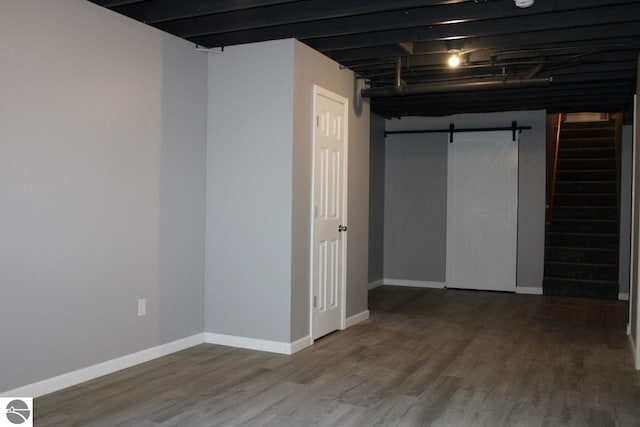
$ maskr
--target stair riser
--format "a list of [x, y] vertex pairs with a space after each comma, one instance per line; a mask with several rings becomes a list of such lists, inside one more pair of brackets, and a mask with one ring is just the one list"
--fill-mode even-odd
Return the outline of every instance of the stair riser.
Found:
[[598, 248], [615, 249], [619, 247], [619, 240], [617, 236], [599, 235], [563, 235], [549, 234], [547, 237], [547, 245], [554, 247], [565, 247], [588, 248]]
[[558, 155], [558, 159], [615, 159], [616, 153], [614, 148], [581, 148], [578, 150], [574, 149], [578, 147], [570, 147], [573, 149], [560, 149]]
[[610, 137], [601, 137], [599, 138], [565, 138], [561, 140], [561, 149], [564, 148], [615, 148], [615, 140]]
[[552, 222], [556, 219], [602, 219], [617, 220], [617, 208], [587, 207], [576, 207], [556, 206], [554, 205], [552, 213]]
[[587, 206], [614, 207], [617, 205], [617, 198], [616, 194], [561, 194], [557, 193], [554, 197], [554, 206]]
[[567, 171], [580, 171], [603, 170], [615, 170], [616, 166], [616, 162], [615, 159], [585, 159], [581, 160], [559, 159], [558, 162], [558, 170]]
[[562, 129], [578, 129], [582, 130], [593, 129], [612, 129], [615, 125], [615, 120], [604, 120], [590, 121], [578, 121], [580, 122], [567, 121], [562, 123]]
[[582, 263], [609, 264], [617, 264], [618, 260], [617, 254], [615, 251], [605, 250], [583, 249], [575, 248], [561, 248], [547, 247], [545, 251], [545, 261], [567, 262]]
[[593, 280], [616, 281], [618, 280], [618, 267], [613, 267], [595, 266], [583, 265], [545, 264], [544, 273], [544, 277], [555, 278], [565, 278], [576, 279]]
[[579, 171], [557, 170], [556, 182], [571, 181], [616, 181], [616, 173], [615, 169], [608, 169], [610, 170], [586, 171]]
[[616, 186], [615, 182], [562, 182], [556, 181], [556, 186], [555, 193], [611, 193], [616, 194]]
[[581, 233], [604, 234], [614, 234], [619, 232], [617, 222], [613, 221], [588, 221], [580, 220], [558, 221], [556, 220], [551, 223], [548, 229], [550, 232], [571, 233]]
[[561, 129], [560, 135], [561, 139], [584, 138], [588, 138], [607, 137], [611, 138], [615, 137], [615, 128], [602, 128], [580, 129], [569, 129], [565, 127], [565, 129]]
[[553, 296], [569, 296], [574, 297], [597, 298], [616, 300], [618, 299], [618, 288], [617, 284], [605, 285], [586, 283], [571, 283], [557, 279], [547, 279], [545, 278], [543, 282], [543, 289], [544, 295]]

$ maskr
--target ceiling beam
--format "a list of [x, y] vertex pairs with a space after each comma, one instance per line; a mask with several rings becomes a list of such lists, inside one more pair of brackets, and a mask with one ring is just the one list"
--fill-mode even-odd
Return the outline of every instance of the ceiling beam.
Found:
[[173, 20], [189, 18], [210, 14], [215, 14], [236, 11], [248, 8], [254, 8], [278, 5], [285, 5], [303, 1], [301, 0], [218, 0], [213, 1], [193, 0], [153, 0], [149, 1], [138, 1], [133, 4], [126, 4], [112, 7], [113, 10], [137, 20], [150, 24]]
[[[315, 49], [324, 52], [334, 50], [366, 47], [408, 41], [416, 42], [416, 52], [430, 53], [447, 49], [442, 40], [451, 37], [461, 37], [469, 40], [465, 43], [474, 43], [479, 44], [484, 38], [502, 34], [530, 33], [547, 30], [561, 30], [573, 27], [583, 27], [591, 22], [594, 26], [612, 23], [637, 21], [638, 11], [638, 4], [627, 4], [618, 6], [610, 6], [593, 10], [582, 10], [579, 14], [572, 10], [555, 12], [526, 19], [519, 16], [508, 16], [504, 18], [495, 17], [482, 22], [475, 21], [432, 27], [421, 25], [409, 28], [367, 32], [339, 36], [301, 39]], [[564, 40], [546, 33], [547, 40]], [[536, 44], [536, 38], [532, 38], [526, 41], [527, 44]], [[573, 34], [585, 34], [584, 28], [576, 30]], [[468, 48], [476, 49], [482, 48], [482, 44]], [[430, 47], [429, 42], [437, 44], [437, 48]]]
[[[439, 33], [434, 37], [442, 37], [442, 28], [447, 27], [446, 33], [456, 35], [457, 31], [451, 32], [453, 28], [458, 28], [456, 22], [480, 24], [484, 20], [497, 20], [490, 26], [499, 25], [498, 18], [515, 21], [522, 30], [523, 23], [522, 17], [538, 14], [564, 11], [566, 19], [585, 13], [590, 9], [604, 6], [611, 7], [611, 1], [603, 0], [564, 0], [560, 2], [548, 1], [526, 9], [517, 9], [511, 1], [497, 1], [486, 3], [465, 3], [417, 8], [413, 9], [321, 20], [275, 25], [263, 18], [252, 22], [242, 17], [243, 23], [239, 26], [232, 21], [224, 22], [202, 19], [189, 20], [160, 24], [159, 28], [174, 34], [191, 39], [199, 44], [212, 47], [293, 37], [300, 39], [334, 36], [401, 28], [423, 27], [427, 33]], [[633, 3], [633, 0], [616, 0], [615, 4]], [[434, 36], [426, 36], [428, 40]], [[397, 42], [413, 40], [405, 39]]]
[[150, 24], [174, 21], [192, 18], [193, 25], [219, 25], [219, 23], [244, 25], [235, 29], [246, 29], [264, 25], [277, 25], [321, 19], [326, 19], [409, 8], [469, 2], [474, 0], [369, 0], [365, 3], [361, 0], [256, 0], [218, 0], [214, 1], [194, 0], [153, 0], [115, 9], [118, 12]]

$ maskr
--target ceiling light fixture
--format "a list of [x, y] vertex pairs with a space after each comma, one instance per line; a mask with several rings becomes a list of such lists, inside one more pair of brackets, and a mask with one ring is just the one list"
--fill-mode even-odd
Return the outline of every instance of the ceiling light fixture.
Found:
[[527, 8], [533, 5], [535, 1], [536, 0], [514, 0], [516, 6], [520, 8]]
[[[460, 66], [462, 62], [463, 58], [463, 50], [466, 40], [463, 36], [457, 36], [457, 37], [445, 40], [446, 49], [449, 55], [447, 62], [450, 68], [456, 68]], [[467, 60], [468, 58], [464, 59]]]
[[459, 66], [461, 62], [461, 60], [460, 56], [458, 52], [452, 52], [448, 59], [448, 64], [451, 68], [455, 68]]

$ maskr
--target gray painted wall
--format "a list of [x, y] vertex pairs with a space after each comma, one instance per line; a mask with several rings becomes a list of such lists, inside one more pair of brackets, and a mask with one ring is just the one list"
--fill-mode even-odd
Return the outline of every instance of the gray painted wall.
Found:
[[370, 284], [383, 278], [384, 244], [384, 213], [385, 193], [384, 189], [385, 181], [385, 120], [381, 117], [371, 113], [370, 130], [370, 148], [369, 195], [369, 259], [368, 280]]
[[[446, 159], [446, 134], [424, 134], [418, 135], [391, 136], [387, 138], [387, 158], [385, 174], [385, 231], [384, 278], [444, 282], [446, 269], [444, 258], [446, 251], [446, 192], [447, 182]], [[517, 286], [542, 287], [544, 259], [545, 153], [546, 128], [544, 111], [524, 111], [485, 114], [468, 114], [434, 118], [410, 117], [386, 122], [386, 131], [415, 129], [446, 128], [453, 122], [457, 128], [507, 126], [515, 119], [520, 125], [530, 125], [534, 128], [519, 135], [519, 194]]]
[[[635, 176], [633, 182], [634, 199], [632, 208], [633, 226], [631, 241], [633, 258], [631, 260], [630, 321], [630, 335], [635, 345], [636, 352], [635, 357], [636, 369], [640, 369], [640, 351], [639, 340], [640, 328], [637, 323], [640, 321], [640, 296], [638, 286], [638, 277], [639, 252], [640, 248], [639, 243], [640, 209], [640, 197], [638, 197], [638, 189], [640, 189], [640, 172], [638, 169], [640, 166], [640, 150], [636, 147], [633, 172]], [[633, 145], [637, 144], [640, 139], [640, 99], [636, 93], [634, 125], [634, 134]], [[640, 57], [639, 55], [637, 70], [637, 84], [640, 85]]]
[[[313, 85], [317, 84], [350, 99], [349, 126], [349, 162], [347, 298], [347, 316], [367, 309], [368, 182], [369, 104], [355, 104], [351, 101], [358, 92], [352, 72], [340, 69], [338, 64], [295, 40], [283, 40], [226, 48], [223, 54], [209, 56], [209, 100], [207, 210], [206, 331], [216, 333], [288, 343], [309, 335], [310, 242], [313, 109]], [[255, 80], [255, 70], [260, 68], [261, 78]]]
[[[227, 47], [223, 54], [209, 54], [209, 94], [207, 162], [207, 207], [205, 329], [209, 332], [290, 343], [291, 243], [291, 193], [293, 110], [293, 46], [291, 40]], [[260, 69], [260, 78], [256, 78], [256, 69]]]
[[[445, 282], [446, 264], [447, 158], [447, 135], [441, 134], [410, 135], [388, 135], [386, 146], [384, 229], [384, 278], [439, 282]], [[422, 128], [420, 123], [416, 123], [418, 128]]]
[[629, 276], [630, 272], [629, 267], [631, 236], [631, 187], [633, 160], [633, 125], [622, 126], [621, 155], [621, 161], [620, 218], [619, 281], [619, 293], [629, 293]]
[[[0, 334], [4, 342], [0, 354], [0, 391], [8, 390], [198, 333], [203, 331], [206, 92], [206, 57], [194, 51], [193, 45], [84, 1], [62, 0], [54, 1], [1, 1], [0, 6], [0, 51], [3, 59], [0, 69], [0, 291]], [[137, 317], [137, 298], [147, 298], [147, 317]]]
[[291, 304], [291, 336], [293, 341], [309, 334], [310, 227], [312, 195], [311, 191], [313, 115], [313, 85], [315, 84], [349, 99], [348, 133], [348, 206], [347, 223], [348, 227], [347, 260], [347, 292], [346, 311], [347, 317], [357, 314], [367, 309], [368, 259], [369, 173], [369, 104], [359, 97], [360, 83], [351, 71], [343, 69], [335, 62], [298, 41], [293, 41], [295, 69], [294, 81], [293, 136], [292, 217]]

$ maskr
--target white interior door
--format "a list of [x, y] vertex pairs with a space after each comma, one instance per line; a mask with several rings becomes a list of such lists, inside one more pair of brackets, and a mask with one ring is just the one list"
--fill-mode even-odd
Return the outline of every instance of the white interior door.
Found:
[[513, 140], [512, 131], [495, 132], [458, 133], [454, 135], [454, 142], [449, 144], [448, 157], [447, 249], [446, 264], [446, 287], [484, 290], [515, 291], [516, 285], [518, 158], [518, 142]]
[[346, 266], [346, 171], [347, 99], [316, 86], [314, 86], [314, 121], [313, 188], [312, 227], [312, 314], [311, 318], [312, 338], [316, 339], [337, 329], [344, 328], [344, 311]]

